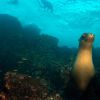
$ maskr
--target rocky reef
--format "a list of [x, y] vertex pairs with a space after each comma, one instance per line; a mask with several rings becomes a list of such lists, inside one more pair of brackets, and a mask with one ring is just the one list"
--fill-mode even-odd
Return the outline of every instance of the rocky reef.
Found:
[[[72, 54], [71, 49], [65, 46], [63, 47], [59, 47], [58, 44], [59, 40], [55, 37], [45, 34], [41, 34], [41, 30], [38, 26], [34, 24], [28, 25], [23, 27], [20, 22], [16, 17], [10, 15], [4, 14], [0, 14], [0, 59], [0, 75], [1, 73], [0, 80], [0, 89], [1, 93], [0, 96], [2, 99], [7, 96], [7, 100], [15, 99], [16, 100], [26, 100], [35, 100], [35, 96], [36, 96], [36, 100], [52, 100], [50, 99], [58, 100], [62, 100], [60, 96], [61, 93], [62, 95], [62, 89], [67, 85], [65, 85], [68, 81], [71, 68], [70, 62], [72, 62], [72, 59], [70, 59], [70, 55]], [[46, 80], [47, 84], [48, 84], [46, 92], [50, 93], [46, 97], [46, 99], [43, 99], [43, 97], [40, 97], [41, 93], [45, 91], [43, 86], [40, 87], [41, 83], [39, 81], [43, 79]], [[41, 89], [36, 91], [39, 91], [37, 92], [32, 92], [31, 86], [36, 87], [36, 89]], [[19, 90], [17, 89], [20, 88]]]
[[[36, 25], [34, 23], [26, 26], [22, 26], [19, 20], [15, 17], [10, 15], [4, 14], [0, 14], [0, 100], [67, 100], [67, 98], [64, 98], [64, 90], [69, 82], [70, 78], [70, 74], [74, 59], [75, 59], [77, 49], [75, 48], [69, 48], [66, 46], [60, 47], [58, 46], [59, 40], [55, 37], [45, 34], [41, 33], [41, 29]], [[100, 55], [95, 52], [94, 53], [94, 59], [95, 57], [94, 63], [96, 63], [96, 68], [98, 68], [100, 62], [99, 61]]]
[[53, 100], [51, 99], [56, 100], [62, 100], [62, 99], [59, 93], [53, 92], [51, 94], [51, 92], [48, 87], [48, 85], [46, 81], [47, 80], [41, 79], [32, 79], [32, 77], [27, 75], [21, 74], [14, 72], [7, 72], [5, 75], [4, 80], [5, 78], [5, 92], [1, 92], [0, 96], [0, 100]]

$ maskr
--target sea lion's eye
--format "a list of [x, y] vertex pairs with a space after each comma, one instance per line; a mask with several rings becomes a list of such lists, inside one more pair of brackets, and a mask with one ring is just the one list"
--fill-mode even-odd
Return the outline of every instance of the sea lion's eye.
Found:
[[84, 33], [82, 36], [82, 38], [86, 38], [87, 34], [88, 33]]
[[80, 37], [79, 41], [83, 40], [86, 41], [87, 35], [87, 33], [85, 33]]

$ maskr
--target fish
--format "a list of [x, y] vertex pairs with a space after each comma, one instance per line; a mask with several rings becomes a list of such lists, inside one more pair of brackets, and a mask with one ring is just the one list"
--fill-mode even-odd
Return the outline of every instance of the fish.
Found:
[[42, 4], [43, 7], [42, 8], [49, 10], [51, 12], [55, 11], [54, 10], [52, 3], [47, 0], [40, 0], [40, 6]]

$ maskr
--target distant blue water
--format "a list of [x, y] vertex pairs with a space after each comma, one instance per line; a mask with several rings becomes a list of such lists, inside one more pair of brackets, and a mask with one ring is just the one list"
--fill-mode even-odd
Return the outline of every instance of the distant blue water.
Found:
[[0, 14], [5, 13], [18, 17], [18, 19], [23, 23], [21, 24], [25, 25], [33, 23], [37, 25], [41, 28], [43, 34], [44, 33], [49, 34], [58, 38], [59, 38], [59, 45], [66, 45], [69, 47], [77, 47], [78, 45], [78, 39], [82, 33], [86, 32], [90, 32], [94, 33], [96, 37], [94, 45], [96, 47], [100, 46], [100, 24], [100, 0], [16, 0], [17, 2], [18, 3], [14, 3], [15, 0], [0, 0]]

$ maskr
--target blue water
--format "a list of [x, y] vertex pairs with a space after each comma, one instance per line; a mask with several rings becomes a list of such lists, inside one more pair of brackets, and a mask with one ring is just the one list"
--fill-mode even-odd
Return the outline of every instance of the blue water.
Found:
[[[66, 45], [69, 47], [77, 47], [78, 43], [78, 41], [77, 41], [81, 34], [85, 32], [91, 32], [95, 34], [96, 36], [95, 45], [96, 47], [100, 46], [100, 38], [99, 33], [100, 25], [100, 0], [48, 0], [48, 2], [52, 5], [53, 9], [53, 12], [50, 11], [51, 8], [50, 7], [46, 9], [44, 9], [44, 6], [43, 1], [46, 1], [44, 0], [0, 0], [0, 14], [5, 13], [15, 16], [21, 21], [23, 25], [27, 25], [28, 24], [33, 23], [37, 25], [42, 29], [42, 33], [44, 33], [49, 34], [58, 38], [59, 40], [59, 45]], [[16, 1], [18, 2], [14, 4], [14, 3], [12, 2]]]
[[[100, 0], [0, 0], [0, 100], [5, 97], [9, 99], [6, 100], [15, 100], [13, 99], [20, 100], [50, 100], [45, 98], [49, 98], [56, 100], [100, 100], [100, 60], [100, 38], [99, 34], [100, 24]], [[93, 41], [93, 61], [90, 61], [90, 68], [93, 62], [96, 71], [96, 75], [94, 75], [85, 91], [78, 90], [79, 88], [71, 76], [74, 71], [72, 71], [73, 66], [75, 61], [77, 61], [77, 56], [78, 52], [78, 48], [79, 43], [82, 48], [81, 51], [86, 50], [88, 46], [92, 46]], [[82, 66], [86, 68], [86, 63], [83, 59]], [[94, 35], [91, 34], [82, 34], [90, 32], [94, 34]], [[92, 57], [92, 55], [87, 55], [87, 59], [88, 58]], [[83, 55], [81, 59], [86, 57]], [[62, 99], [58, 99], [60, 95]], [[21, 99], [25, 97], [27, 99]], [[94, 41], [94, 36], [95, 35], [95, 41]], [[80, 41], [78, 41], [79, 39], [80, 37]], [[76, 76], [78, 75], [76, 72]], [[46, 89], [47, 87], [47, 91], [45, 91]], [[90, 50], [92, 49], [87, 49]], [[80, 61], [79, 64], [80, 66]]]

